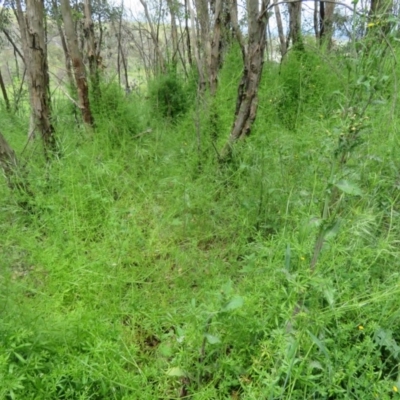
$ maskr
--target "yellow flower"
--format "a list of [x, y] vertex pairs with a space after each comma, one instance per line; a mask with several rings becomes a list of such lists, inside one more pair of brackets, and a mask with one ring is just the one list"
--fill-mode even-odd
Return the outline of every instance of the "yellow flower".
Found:
[[367, 26], [369, 28], [373, 27], [377, 24], [370, 22], [372, 23], [368, 23]]
[[360, 330], [364, 330], [364, 327], [361, 325], [359, 325], [358, 328]]
[[398, 392], [398, 390], [397, 386], [393, 386], [393, 390], [394, 392]]
[[301, 256], [300, 259], [301, 261], [305, 261], [305, 257], [303, 256]]

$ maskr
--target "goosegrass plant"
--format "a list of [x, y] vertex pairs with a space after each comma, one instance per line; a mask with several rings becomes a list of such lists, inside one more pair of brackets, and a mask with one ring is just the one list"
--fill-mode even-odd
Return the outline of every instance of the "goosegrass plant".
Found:
[[[199, 112], [191, 108], [174, 123], [152, 118], [152, 103], [145, 98], [125, 97], [115, 85], [101, 90], [106, 102], [98, 105], [96, 129], [89, 134], [58, 109], [58, 138], [63, 148], [62, 156], [45, 167], [39, 146], [31, 145], [23, 152], [27, 132], [11, 122], [14, 117], [3, 113], [4, 132], [27, 167], [35, 204], [34, 211], [23, 210], [13, 201], [5, 184], [0, 186], [1, 284], [0, 299], [0, 399], [168, 399], [179, 398], [208, 399], [391, 399], [399, 395], [399, 257], [397, 116], [382, 100], [392, 101], [388, 86], [375, 86], [372, 98], [365, 85], [351, 81], [360, 93], [355, 104], [341, 83], [348, 78], [347, 70], [307, 104], [293, 103], [289, 111], [298, 117], [295, 132], [280, 115], [282, 104], [274, 100], [281, 92], [284, 83], [276, 65], [265, 69], [261, 88], [259, 114], [251, 137], [235, 149], [230, 165], [220, 166], [213, 145], [224, 141], [231, 126], [235, 97], [235, 52], [227, 56], [215, 104], [217, 122], [210, 120], [206, 106]], [[196, 118], [200, 121], [202, 166], [199, 170]], [[328, 76], [331, 60], [322, 57], [315, 62]], [[322, 231], [324, 243], [312, 268], [314, 249]], [[367, 68], [364, 75], [382, 76]], [[29, 115], [24, 115], [19, 124], [27, 125]], [[332, 98], [341, 99], [335, 104], [325, 104]], [[208, 133], [216, 128], [217, 138]], [[150, 134], [138, 135], [149, 128]]]

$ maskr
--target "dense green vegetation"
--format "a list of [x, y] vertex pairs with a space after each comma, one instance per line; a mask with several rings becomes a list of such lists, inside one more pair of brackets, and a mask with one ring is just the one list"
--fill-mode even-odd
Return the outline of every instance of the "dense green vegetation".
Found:
[[62, 155], [48, 164], [44, 162], [39, 140], [24, 150], [29, 113], [21, 109], [18, 115], [1, 112], [1, 129], [26, 166], [33, 195], [29, 209], [20, 208], [18, 195], [11, 193], [3, 180], [0, 189], [1, 268], [0, 289], [0, 399], [254, 399], [387, 399], [399, 397], [400, 383], [400, 255], [398, 122], [397, 85], [400, 74], [395, 59], [396, 48], [367, 45], [352, 56], [351, 50], [327, 54], [310, 47], [304, 52], [292, 52], [282, 64], [265, 64], [256, 123], [249, 139], [237, 145], [229, 163], [218, 163], [218, 151], [225, 142], [232, 123], [241, 64], [239, 51], [233, 48], [226, 58], [216, 98], [196, 99], [196, 88], [173, 73], [150, 84], [149, 96], [125, 95], [112, 81], [103, 83], [101, 100], [94, 105], [97, 128], [89, 133], [75, 118], [70, 102], [54, 95], [54, 119]]

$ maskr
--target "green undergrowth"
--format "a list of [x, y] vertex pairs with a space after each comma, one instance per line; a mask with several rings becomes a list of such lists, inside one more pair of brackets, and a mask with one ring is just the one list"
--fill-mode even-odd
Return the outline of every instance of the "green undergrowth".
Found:
[[[95, 107], [97, 128], [87, 133], [59, 98], [54, 105], [61, 156], [45, 166], [39, 140], [24, 150], [28, 116], [2, 116], [2, 131], [29, 169], [28, 177], [34, 197], [30, 211], [22, 210], [3, 182], [0, 188], [1, 277], [0, 282], [0, 399], [367, 399], [389, 399], [398, 397], [400, 344], [399, 203], [398, 106], [377, 91], [364, 116], [347, 110], [347, 73], [331, 79], [333, 57], [311, 53], [303, 60], [291, 54], [284, 65], [266, 64], [260, 91], [259, 114], [251, 137], [236, 146], [231, 164], [219, 164], [217, 154], [228, 135], [233, 119], [237, 83], [240, 78], [240, 54], [235, 50], [227, 55], [216, 100], [205, 96], [175, 120], [152, 117], [151, 99], [125, 96], [112, 84], [102, 87], [102, 100]], [[322, 231], [324, 240], [315, 268], [311, 267], [317, 237]], [[358, 91], [359, 105], [368, 100], [368, 92]], [[340, 56], [333, 67], [340, 70]], [[328, 202], [328, 216], [321, 213]], [[347, 162], [339, 162], [344, 153]]]

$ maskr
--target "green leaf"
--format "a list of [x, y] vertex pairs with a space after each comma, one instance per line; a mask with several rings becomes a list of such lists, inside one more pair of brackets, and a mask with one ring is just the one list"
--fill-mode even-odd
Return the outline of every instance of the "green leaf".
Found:
[[223, 311], [231, 311], [239, 308], [243, 306], [244, 302], [244, 299], [240, 296], [236, 296], [232, 298], [228, 303], [222, 310]]
[[212, 344], [216, 344], [221, 342], [220, 338], [217, 337], [213, 335], [207, 334], [205, 334], [206, 340], [207, 338], [208, 343]]
[[173, 367], [168, 370], [166, 374], [169, 376], [176, 377], [185, 377], [187, 375], [181, 368], [177, 367]]
[[360, 188], [356, 185], [346, 180], [341, 180], [337, 182], [336, 182], [335, 186], [344, 193], [346, 194], [353, 195], [357, 195], [361, 196], [363, 194]]

